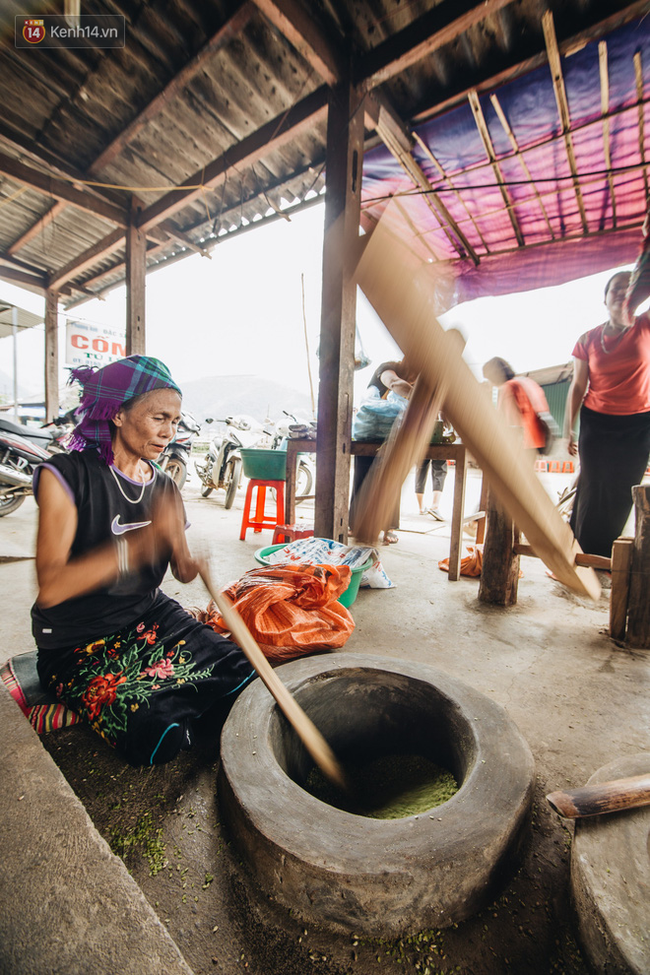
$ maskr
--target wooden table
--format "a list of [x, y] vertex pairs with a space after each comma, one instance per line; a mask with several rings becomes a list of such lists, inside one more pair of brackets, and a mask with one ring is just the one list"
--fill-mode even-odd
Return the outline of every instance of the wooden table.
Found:
[[[449, 562], [449, 579], [456, 582], [460, 575], [466, 479], [466, 446], [461, 443], [450, 444], [430, 445], [425, 456], [432, 460], [453, 460], [455, 464], [455, 477]], [[287, 470], [285, 512], [285, 522], [289, 525], [295, 524], [296, 497], [296, 474], [298, 453], [316, 452], [316, 442], [312, 440], [302, 440], [288, 439], [287, 444]], [[374, 456], [381, 446], [381, 442], [351, 441], [351, 454], [361, 456]]]

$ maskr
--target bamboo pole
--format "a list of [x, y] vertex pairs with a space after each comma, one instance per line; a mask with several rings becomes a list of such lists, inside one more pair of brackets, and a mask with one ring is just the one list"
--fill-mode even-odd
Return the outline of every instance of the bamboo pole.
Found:
[[478, 382], [458, 351], [455, 343], [449, 341], [436, 317], [436, 295], [438, 291], [434, 267], [422, 262], [402, 234], [391, 208], [387, 207], [381, 220], [373, 232], [357, 267], [357, 281], [407, 359], [417, 364], [422, 376], [434, 389], [442, 383], [448, 384], [442, 409], [483, 471], [496, 495], [535, 551], [561, 582], [580, 593], [599, 599], [600, 587], [593, 569], [576, 566], [575, 557], [581, 550], [570, 528], [561, 517], [525, 457], [519, 439], [495, 409], [486, 409], [485, 398]]

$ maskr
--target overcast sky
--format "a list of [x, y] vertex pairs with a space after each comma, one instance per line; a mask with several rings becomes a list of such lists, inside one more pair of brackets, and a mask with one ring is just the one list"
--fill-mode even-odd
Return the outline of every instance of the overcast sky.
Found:
[[[148, 352], [167, 362], [180, 385], [190, 380], [219, 375], [265, 375], [309, 394], [308, 360], [311, 366], [315, 391], [318, 384], [318, 362], [316, 355], [320, 318], [323, 204], [293, 216], [290, 222], [281, 220], [216, 246], [211, 260], [195, 255], [146, 276], [146, 323]], [[467, 338], [465, 358], [478, 375], [484, 361], [497, 354], [510, 361], [516, 372], [557, 365], [570, 361], [574, 342], [583, 331], [604, 321], [603, 288], [613, 270], [555, 288], [503, 297], [478, 299], [455, 308], [443, 317], [443, 324], [459, 327]], [[398, 353], [395, 344], [362, 295], [358, 304], [358, 324], [364, 347], [374, 366]], [[21, 386], [39, 392], [43, 383], [43, 327], [19, 335], [18, 375]], [[125, 320], [125, 289], [121, 286], [103, 301], [93, 300], [70, 312], [76, 319], [121, 326]], [[40, 297], [0, 281], [0, 297], [42, 315], [44, 304]], [[0, 369], [13, 376], [13, 339], [0, 339]], [[357, 374], [356, 393], [357, 399], [371, 374], [371, 367]], [[60, 361], [63, 368], [65, 328], [60, 327]], [[310, 360], [305, 347], [302, 281]]]

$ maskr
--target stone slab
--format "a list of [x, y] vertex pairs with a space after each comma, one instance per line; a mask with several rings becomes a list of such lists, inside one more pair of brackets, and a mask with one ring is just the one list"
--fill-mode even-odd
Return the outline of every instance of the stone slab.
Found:
[[193, 975], [177, 947], [121, 861], [110, 850], [4, 685], [0, 685], [0, 726], [4, 743], [0, 752], [0, 889], [2, 893], [0, 916], [0, 971], [6, 975], [34, 975], [39, 972], [72, 975]]
[[[597, 971], [613, 975], [646, 975], [650, 970], [650, 806], [577, 820], [571, 858], [571, 885], [579, 920], [579, 932], [585, 949]], [[647, 752], [615, 761], [597, 770], [589, 780], [590, 784], [643, 774], [650, 768], [650, 758]]]

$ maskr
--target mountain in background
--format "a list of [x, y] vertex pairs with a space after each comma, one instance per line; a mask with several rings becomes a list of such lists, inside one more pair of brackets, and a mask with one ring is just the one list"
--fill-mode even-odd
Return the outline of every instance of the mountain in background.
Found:
[[238, 414], [247, 414], [262, 423], [268, 418], [272, 420], [281, 419], [283, 409], [302, 418], [312, 418], [311, 397], [279, 382], [261, 377], [249, 375], [208, 377], [179, 384], [183, 392], [183, 408], [192, 413], [200, 423], [208, 417], [216, 419]]
[[[13, 376], [0, 369], [0, 402], [13, 402], [14, 395]], [[18, 388], [18, 395], [21, 400], [34, 394], [34, 387], [27, 387], [21, 382], [19, 377]]]

